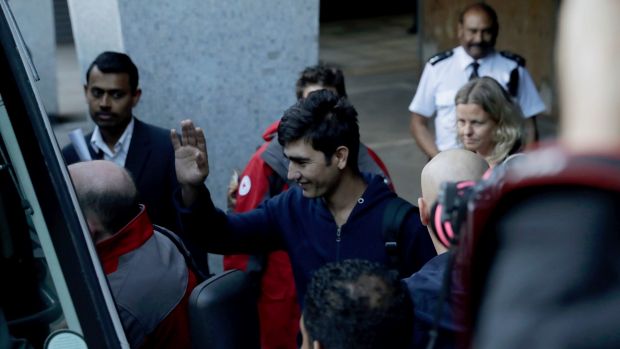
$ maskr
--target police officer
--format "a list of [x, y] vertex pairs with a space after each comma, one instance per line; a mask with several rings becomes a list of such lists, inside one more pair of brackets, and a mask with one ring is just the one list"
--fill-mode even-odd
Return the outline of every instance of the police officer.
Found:
[[[469, 80], [481, 76], [489, 76], [495, 79], [515, 97], [521, 108], [526, 119], [526, 144], [536, 139], [536, 129], [535, 116], [545, 111], [545, 106], [537, 91], [532, 79], [525, 67], [525, 60], [516, 54], [505, 52], [498, 52], [494, 50], [499, 28], [496, 12], [488, 4], [476, 3], [465, 8], [459, 17], [458, 34], [460, 46], [432, 57], [426, 64], [415, 95], [409, 107], [412, 114], [410, 130], [419, 147], [431, 158], [440, 151], [460, 147], [457, 142], [454, 98], [458, 90]], [[428, 121], [435, 113], [435, 138], [431, 133], [428, 126]]]

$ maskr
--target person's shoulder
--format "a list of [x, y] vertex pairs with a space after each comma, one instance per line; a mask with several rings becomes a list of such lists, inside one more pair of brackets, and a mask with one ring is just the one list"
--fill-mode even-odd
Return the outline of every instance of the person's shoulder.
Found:
[[259, 157], [276, 173], [285, 181], [287, 180], [288, 164], [289, 166], [288, 159], [284, 155], [283, 149], [282, 145], [278, 142], [277, 138], [275, 138], [265, 144], [258, 149], [261, 150]]
[[367, 183], [368, 187], [367, 191], [374, 196], [378, 194], [384, 195], [382, 193], [390, 193], [389, 197], [394, 197], [397, 195], [392, 192], [387, 184], [383, 175], [377, 173], [365, 172], [361, 172], [361, 175], [364, 181]]
[[385, 179], [387, 179], [386, 184], [390, 182], [387, 168], [382, 160], [376, 152], [367, 146], [360, 142], [358, 154], [358, 165], [360, 172], [367, 172], [380, 175]]
[[268, 126], [263, 133], [262, 137], [267, 143], [275, 138], [277, 142], [277, 130], [279, 126], [280, 122], [280, 118]]
[[366, 172], [362, 172], [362, 177], [367, 184], [367, 188], [363, 195], [366, 205], [371, 208], [371, 212], [380, 216], [384, 216], [384, 212], [389, 206], [393, 206], [393, 209], [397, 208], [398, 204], [394, 201], [402, 201], [397, 199], [398, 198], [397, 194], [390, 189], [383, 176], [376, 174]]
[[[66, 164], [69, 165], [80, 161], [79, 157], [72, 143], [67, 143], [61, 150], [61, 152]], [[87, 144], [90, 148], [90, 143], [89, 141], [92, 134], [92, 132], [85, 136], [86, 145]]]
[[61, 150], [62, 154], [65, 158], [66, 161], [68, 161], [67, 157], [77, 156], [76, 152], [74, 148], [70, 142], [69, 144], [65, 145]]
[[170, 138], [170, 130], [144, 122], [134, 117], [134, 129], [132, 139], [135, 139], [137, 143], [141, 143], [148, 144], [148, 147], [152, 148], [156, 148], [162, 151], [166, 151], [169, 155], [173, 153], [173, 147]]
[[384, 218], [387, 216], [398, 213], [398, 214], [402, 213], [402, 222], [408, 227], [407, 232], [409, 236], [417, 236], [420, 232], [421, 228], [424, 228], [422, 233], [426, 234], [426, 228], [421, 223], [419, 212], [419, 208], [414, 204], [408, 200], [395, 194], [385, 196]]
[[448, 59], [454, 55], [454, 51], [455, 50], [451, 49], [436, 54], [429, 58], [427, 62], [432, 66], [436, 66], [439, 62], [444, 62]]
[[526, 59], [523, 57], [513, 52], [504, 50], [498, 52], [501, 57], [505, 58], [514, 62], [519, 66], [521, 67], [525, 67], [526, 63]]
[[410, 290], [415, 289], [423, 288], [429, 283], [436, 284], [430, 289], [435, 289], [442, 285], [444, 271], [449, 261], [449, 253], [441, 253], [431, 259], [419, 270], [410, 276], [402, 280], [404, 281]]
[[137, 118], [134, 117], [134, 132], [146, 131], [147, 132], [153, 134], [162, 135], [164, 135], [169, 138], [170, 130], [142, 121]]

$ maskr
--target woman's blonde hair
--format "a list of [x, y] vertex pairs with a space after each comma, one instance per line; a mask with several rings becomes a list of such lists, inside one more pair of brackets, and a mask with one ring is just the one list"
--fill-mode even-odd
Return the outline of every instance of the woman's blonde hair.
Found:
[[455, 105], [462, 104], [475, 104], [480, 106], [484, 111], [488, 113], [497, 126], [493, 134], [493, 141], [495, 145], [492, 155], [486, 159], [493, 164], [501, 161], [508, 156], [511, 150], [518, 144], [519, 147], [522, 142], [524, 117], [519, 106], [511, 97], [505, 89], [495, 80], [489, 77], [481, 77], [470, 81], [461, 88], [457, 93], [455, 99]]

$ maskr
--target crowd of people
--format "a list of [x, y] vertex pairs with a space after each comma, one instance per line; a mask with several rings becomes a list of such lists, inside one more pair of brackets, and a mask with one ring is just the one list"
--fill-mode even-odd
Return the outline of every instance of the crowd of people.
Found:
[[[464, 7], [458, 22], [459, 46], [432, 57], [426, 65], [410, 106], [412, 135], [429, 160], [421, 174], [421, 198], [396, 218], [388, 217], [389, 207], [398, 200], [387, 169], [375, 151], [361, 143], [356, 109], [348, 100], [342, 70], [322, 64], [303, 69], [296, 83], [297, 102], [263, 132], [264, 143], [254, 153], [239, 177], [229, 188], [229, 211], [215, 207], [205, 182], [211, 171], [204, 131], [188, 119], [181, 122], [180, 129], [167, 131], [137, 119], [132, 112], [141, 97], [137, 68], [125, 53], [103, 52], [87, 70], [85, 92], [95, 130], [84, 138], [93, 161], [82, 161], [71, 144], [63, 150], [79, 202], [108, 280], [131, 347], [191, 348], [188, 312], [190, 291], [209, 275], [205, 252], [225, 254], [225, 268], [246, 270], [259, 280], [256, 292], [261, 348], [345, 349], [350, 348], [421, 348], [614, 347], [620, 344], [617, 328], [619, 297], [616, 217], [618, 181], [615, 175], [620, 162], [614, 152], [620, 142], [617, 113], [620, 101], [614, 94], [592, 91], [593, 84], [614, 90], [620, 74], [605, 71], [619, 47], [614, 34], [596, 16], [612, 21], [620, 5], [597, 0], [597, 9], [576, 0], [563, 4], [559, 52], [564, 125], [558, 145], [522, 153], [537, 140], [536, 118], [546, 110], [521, 56], [494, 48], [499, 31], [498, 14], [485, 2]], [[589, 66], [589, 76], [575, 68], [590, 59], [580, 45], [602, 50], [601, 65]], [[395, 242], [386, 238], [386, 224], [397, 218], [398, 233]], [[578, 30], [582, 13], [596, 37]], [[583, 114], [585, 102], [596, 102], [595, 114]], [[435, 135], [426, 123], [433, 117]], [[570, 32], [583, 40], [566, 39]]]

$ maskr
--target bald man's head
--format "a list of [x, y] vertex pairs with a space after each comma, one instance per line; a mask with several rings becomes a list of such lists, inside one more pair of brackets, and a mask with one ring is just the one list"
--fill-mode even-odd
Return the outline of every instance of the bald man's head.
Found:
[[[421, 221], [424, 225], [428, 225], [430, 218], [430, 209], [437, 199], [440, 187], [443, 182], [452, 182], [481, 179], [483, 175], [489, 168], [487, 161], [477, 154], [467, 150], [461, 149], [454, 149], [441, 152], [428, 162], [423, 169], [421, 176], [421, 181], [422, 197], [418, 199], [418, 204], [420, 208]], [[433, 234], [431, 235], [438, 254], [446, 250], [438, 244]]]
[[425, 165], [422, 171], [421, 180], [422, 197], [430, 204], [436, 202], [441, 183], [448, 181], [452, 182], [470, 180], [479, 180], [489, 167], [484, 158], [470, 151], [462, 149], [454, 149], [441, 152]]
[[114, 234], [132, 220], [139, 213], [138, 195], [136, 187], [129, 173], [123, 168], [110, 161], [97, 160], [77, 163], [73, 164], [68, 167], [76, 192], [79, 202], [92, 233], [96, 241], [103, 239]]

